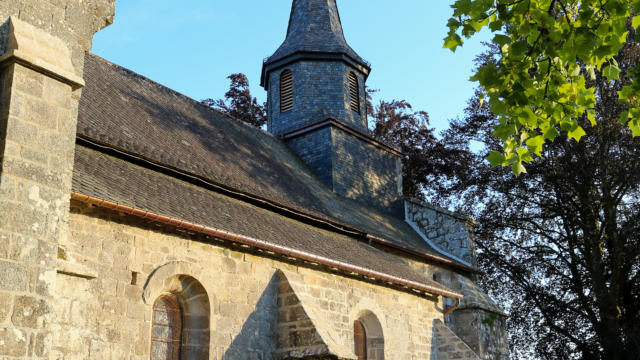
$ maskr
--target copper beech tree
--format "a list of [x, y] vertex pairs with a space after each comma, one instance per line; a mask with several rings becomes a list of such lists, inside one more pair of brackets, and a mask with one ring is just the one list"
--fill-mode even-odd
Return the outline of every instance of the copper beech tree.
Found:
[[260, 104], [256, 98], [251, 95], [248, 78], [245, 74], [239, 73], [229, 75], [230, 84], [230, 88], [225, 94], [225, 98], [216, 100], [212, 99], [204, 99], [202, 103], [237, 119], [260, 128], [265, 124], [267, 119], [266, 108], [266, 104]]

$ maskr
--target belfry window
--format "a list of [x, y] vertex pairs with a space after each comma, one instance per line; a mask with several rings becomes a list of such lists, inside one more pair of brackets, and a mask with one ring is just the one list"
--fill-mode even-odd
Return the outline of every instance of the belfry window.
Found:
[[293, 85], [292, 72], [289, 70], [285, 70], [281, 73], [280, 80], [280, 108], [281, 112], [285, 112], [289, 111], [293, 109]]
[[349, 84], [350, 104], [351, 110], [360, 115], [360, 99], [359, 86], [358, 79], [354, 72], [350, 72], [349, 77]]
[[179, 360], [181, 351], [183, 319], [182, 309], [179, 301], [177, 297], [171, 294], [160, 296], [156, 301], [153, 308], [151, 351], [150, 360]]

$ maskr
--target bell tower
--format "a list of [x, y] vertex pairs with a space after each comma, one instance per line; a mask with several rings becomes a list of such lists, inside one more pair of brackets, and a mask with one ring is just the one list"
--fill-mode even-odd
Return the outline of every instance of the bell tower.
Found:
[[402, 214], [402, 183], [401, 155], [398, 151], [376, 141], [369, 136], [367, 125], [366, 92], [365, 85], [371, 69], [370, 65], [349, 46], [345, 39], [336, 0], [293, 0], [292, 8], [285, 41], [263, 64], [261, 84], [268, 92], [268, 130], [285, 141], [324, 183], [338, 195], [356, 200], [388, 212]]

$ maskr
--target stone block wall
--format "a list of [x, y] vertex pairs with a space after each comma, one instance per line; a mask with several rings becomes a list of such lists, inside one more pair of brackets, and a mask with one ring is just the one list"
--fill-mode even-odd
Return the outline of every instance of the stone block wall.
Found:
[[[210, 305], [210, 330], [209, 359], [274, 359], [278, 348], [278, 300], [286, 301], [290, 291], [279, 292], [281, 282], [278, 274], [284, 274], [321, 339], [336, 358], [353, 359], [353, 322], [365, 310], [376, 315], [383, 329], [386, 360], [429, 359], [432, 350], [433, 320], [442, 319], [440, 300], [421, 297], [380, 286], [227, 248], [217, 241], [155, 225], [135, 218], [72, 202], [71, 215], [71, 236], [60, 244], [65, 262], [81, 265], [86, 272], [58, 272], [53, 316], [51, 320], [54, 335], [52, 357], [59, 359], [149, 359], [152, 306], [155, 295], [167, 289], [167, 280], [181, 274], [196, 279], [206, 291]], [[300, 344], [317, 337], [306, 338], [299, 336]], [[412, 311], [397, 311], [398, 307]], [[87, 274], [96, 274], [95, 280]]]
[[407, 220], [415, 224], [422, 234], [439, 249], [462, 260], [467, 263], [474, 266], [476, 265], [475, 251], [475, 244], [472, 235], [471, 225], [468, 219], [444, 209], [415, 200], [407, 200], [405, 203]]
[[437, 320], [434, 324], [434, 330], [436, 334], [437, 352], [437, 360], [480, 360], [480, 359], [473, 350], [454, 333], [443, 323]]
[[473, 349], [480, 355], [480, 359], [487, 360], [509, 360], [509, 355], [508, 336], [506, 328], [506, 318], [502, 315], [477, 308], [462, 308], [454, 312], [453, 320], [457, 335], [461, 338]]
[[[367, 133], [367, 127], [364, 76], [345, 63], [337, 61], [299, 61], [276, 71], [270, 72], [268, 96], [268, 110], [269, 118], [268, 131], [276, 135], [280, 135], [332, 118], [362, 132]], [[293, 109], [284, 113], [280, 113], [280, 74], [286, 69], [291, 70], [293, 78]], [[350, 105], [348, 76], [352, 70], [358, 78], [360, 95], [360, 114], [351, 110]]]

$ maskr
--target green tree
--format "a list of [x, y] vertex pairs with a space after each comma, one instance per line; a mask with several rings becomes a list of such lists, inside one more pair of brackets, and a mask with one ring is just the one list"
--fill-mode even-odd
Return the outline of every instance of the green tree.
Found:
[[[492, 112], [493, 106], [481, 100], [485, 95], [480, 92], [470, 102], [463, 119], [452, 122], [443, 139], [446, 146], [457, 150], [460, 159], [451, 165], [454, 176], [433, 174], [434, 181], [430, 184], [429, 199], [468, 215], [477, 221], [476, 233], [480, 250], [481, 268], [487, 273], [483, 283], [505, 306], [511, 314], [509, 321], [514, 357], [521, 358], [531, 355], [544, 359], [640, 360], [640, 203], [640, 138], [633, 137], [626, 124], [617, 121], [628, 108], [619, 102], [619, 92], [633, 81], [627, 74], [637, 65], [640, 46], [629, 38], [615, 58], [621, 71], [618, 80], [612, 81], [598, 69], [593, 79], [588, 79], [586, 86], [594, 91], [596, 101], [593, 107], [596, 122], [593, 126], [587, 117], [578, 117], [576, 122], [586, 130], [580, 142], [575, 142], [567, 132], [556, 135], [528, 165], [528, 175], [516, 179], [506, 167], [493, 167], [485, 160], [492, 151], [500, 151], [502, 140], [493, 136], [492, 128], [499, 125], [503, 119]], [[481, 57], [482, 66], [495, 60], [500, 50], [494, 45], [486, 56]]]
[[[619, 81], [621, 69], [615, 57], [627, 41], [637, 37], [635, 31], [640, 25], [640, 0], [456, 0], [452, 6], [454, 14], [447, 24], [450, 30], [443, 47], [454, 50], [463, 43], [462, 37], [469, 38], [486, 27], [495, 33], [492, 42], [500, 50], [495, 55], [495, 61], [480, 66], [472, 79], [479, 82], [498, 121], [492, 134], [502, 140], [502, 148], [491, 153], [488, 158], [493, 165], [511, 166], [516, 176], [526, 171], [524, 164], [543, 154], [543, 148], [562, 132], [578, 142], [585, 134], [585, 126], [596, 126], [597, 119], [595, 106], [597, 101], [595, 89], [589, 86], [600, 72], [608, 81]], [[625, 73], [629, 82], [616, 93], [623, 110], [618, 120], [629, 127], [634, 136], [640, 136], [640, 67], [637, 63]]]
[[205, 104], [237, 119], [255, 126], [260, 127], [264, 125], [267, 121], [266, 104], [259, 104], [256, 98], [252, 97], [250, 90], [248, 79], [245, 74], [239, 73], [228, 76], [230, 83], [230, 88], [225, 94], [225, 99], [206, 99], [201, 102]]

